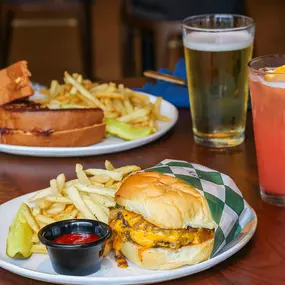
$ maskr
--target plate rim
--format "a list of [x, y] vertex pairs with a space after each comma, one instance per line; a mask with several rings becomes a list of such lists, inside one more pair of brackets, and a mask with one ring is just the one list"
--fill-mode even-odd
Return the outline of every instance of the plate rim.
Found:
[[[220, 263], [229, 258], [244, 247], [249, 242], [256, 230], [258, 221], [256, 213], [254, 209], [251, 206], [250, 209], [253, 213], [253, 217], [251, 221], [249, 221], [245, 227], [249, 226], [249, 229], [237, 244], [216, 256], [200, 263], [193, 265], [185, 266], [171, 270], [157, 271], [157, 274], [147, 275], [142, 275], [138, 281], [138, 276], [132, 276], [134, 275], [115, 277], [117, 276], [80, 276], [62, 275], [39, 272], [39, 271], [23, 268], [18, 265], [8, 262], [0, 258], [0, 267], [6, 270], [21, 276], [32, 279], [50, 283], [67, 284], [110, 284], [147, 284], [155, 282], [160, 282], [172, 280], [192, 275], [210, 268]], [[29, 193], [25, 194], [10, 200], [0, 205], [0, 208], [5, 206], [9, 203], [16, 200], [25, 200], [39, 191]], [[195, 266], [194, 272], [185, 271], [185, 268]], [[170, 273], [174, 271], [174, 275]]]
[[[90, 146], [80, 147], [45, 147], [23, 146], [4, 144], [0, 144], [0, 152], [11, 154], [27, 156], [42, 157], [80, 157], [94, 155], [98, 155], [110, 153], [114, 153], [118, 152], [133, 149], [145, 145], [158, 139], [171, 130], [178, 121], [179, 113], [177, 107], [167, 100], [163, 99], [164, 104], [169, 104], [174, 111], [173, 120], [169, 123], [163, 128], [155, 133], [147, 137], [137, 140], [129, 141], [125, 141], [121, 144], [101, 145], [95, 144]], [[147, 95], [149, 98], [153, 100], [158, 97], [144, 92], [137, 92]], [[113, 147], [116, 150], [112, 150]]]

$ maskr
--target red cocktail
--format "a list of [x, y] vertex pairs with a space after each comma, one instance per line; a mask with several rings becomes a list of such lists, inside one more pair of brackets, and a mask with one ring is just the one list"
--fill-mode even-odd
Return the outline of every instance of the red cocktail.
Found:
[[285, 55], [269, 55], [253, 59], [249, 64], [249, 77], [252, 105], [252, 109], [254, 128], [254, 132], [256, 147], [261, 195], [263, 200], [276, 205], [281, 205], [285, 206]]

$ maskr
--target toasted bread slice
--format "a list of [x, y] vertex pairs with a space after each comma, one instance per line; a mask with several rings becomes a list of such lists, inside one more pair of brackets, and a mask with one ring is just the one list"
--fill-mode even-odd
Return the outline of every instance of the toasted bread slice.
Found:
[[56, 109], [58, 110], [41, 109], [39, 104], [32, 103], [27, 101], [28, 102], [13, 103], [0, 107], [0, 129], [15, 129], [28, 132], [41, 131], [45, 132], [48, 131], [59, 131], [77, 129], [104, 123], [103, 122], [104, 114], [102, 110], [98, 108], [84, 109]]
[[94, 124], [96, 125], [71, 130], [50, 132], [51, 131], [41, 132], [25, 132], [21, 130], [16, 130], [2, 129], [0, 133], [0, 143], [5, 144], [27, 146], [50, 147], [74, 147], [87, 146], [95, 144], [103, 140], [105, 136], [105, 124]]
[[20, 99], [25, 98], [34, 94], [32, 87], [30, 86], [30, 82], [29, 78], [31, 74], [27, 67], [27, 61], [20, 61], [0, 71], [0, 106], [13, 101]]

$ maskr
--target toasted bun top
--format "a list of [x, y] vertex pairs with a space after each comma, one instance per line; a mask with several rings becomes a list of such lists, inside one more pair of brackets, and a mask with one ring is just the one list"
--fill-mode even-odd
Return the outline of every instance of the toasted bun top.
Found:
[[161, 228], [168, 229], [174, 229], [185, 228], [189, 226], [196, 228], [207, 228], [212, 229], [216, 227], [216, 224], [212, 218], [208, 204], [206, 200], [194, 187], [179, 179], [166, 175], [154, 172], [142, 172], [131, 176], [125, 180], [116, 194], [115, 200], [119, 205], [123, 206], [128, 210], [139, 214], [143, 216], [145, 220]]

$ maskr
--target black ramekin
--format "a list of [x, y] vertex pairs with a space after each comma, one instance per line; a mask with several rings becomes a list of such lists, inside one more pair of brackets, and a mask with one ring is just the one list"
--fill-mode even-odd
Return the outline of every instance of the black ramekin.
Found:
[[[107, 240], [111, 237], [112, 230], [107, 224], [98, 221], [85, 219], [73, 219], [71, 220], [66, 220], [53, 223], [46, 226], [39, 231], [38, 235], [39, 239], [46, 247], [54, 270], [59, 274], [81, 276], [88, 275], [94, 273], [100, 269], [105, 245]], [[96, 233], [100, 238], [99, 240], [92, 242], [76, 245], [56, 244], [53, 240], [65, 234], [69, 234], [72, 233]]]

